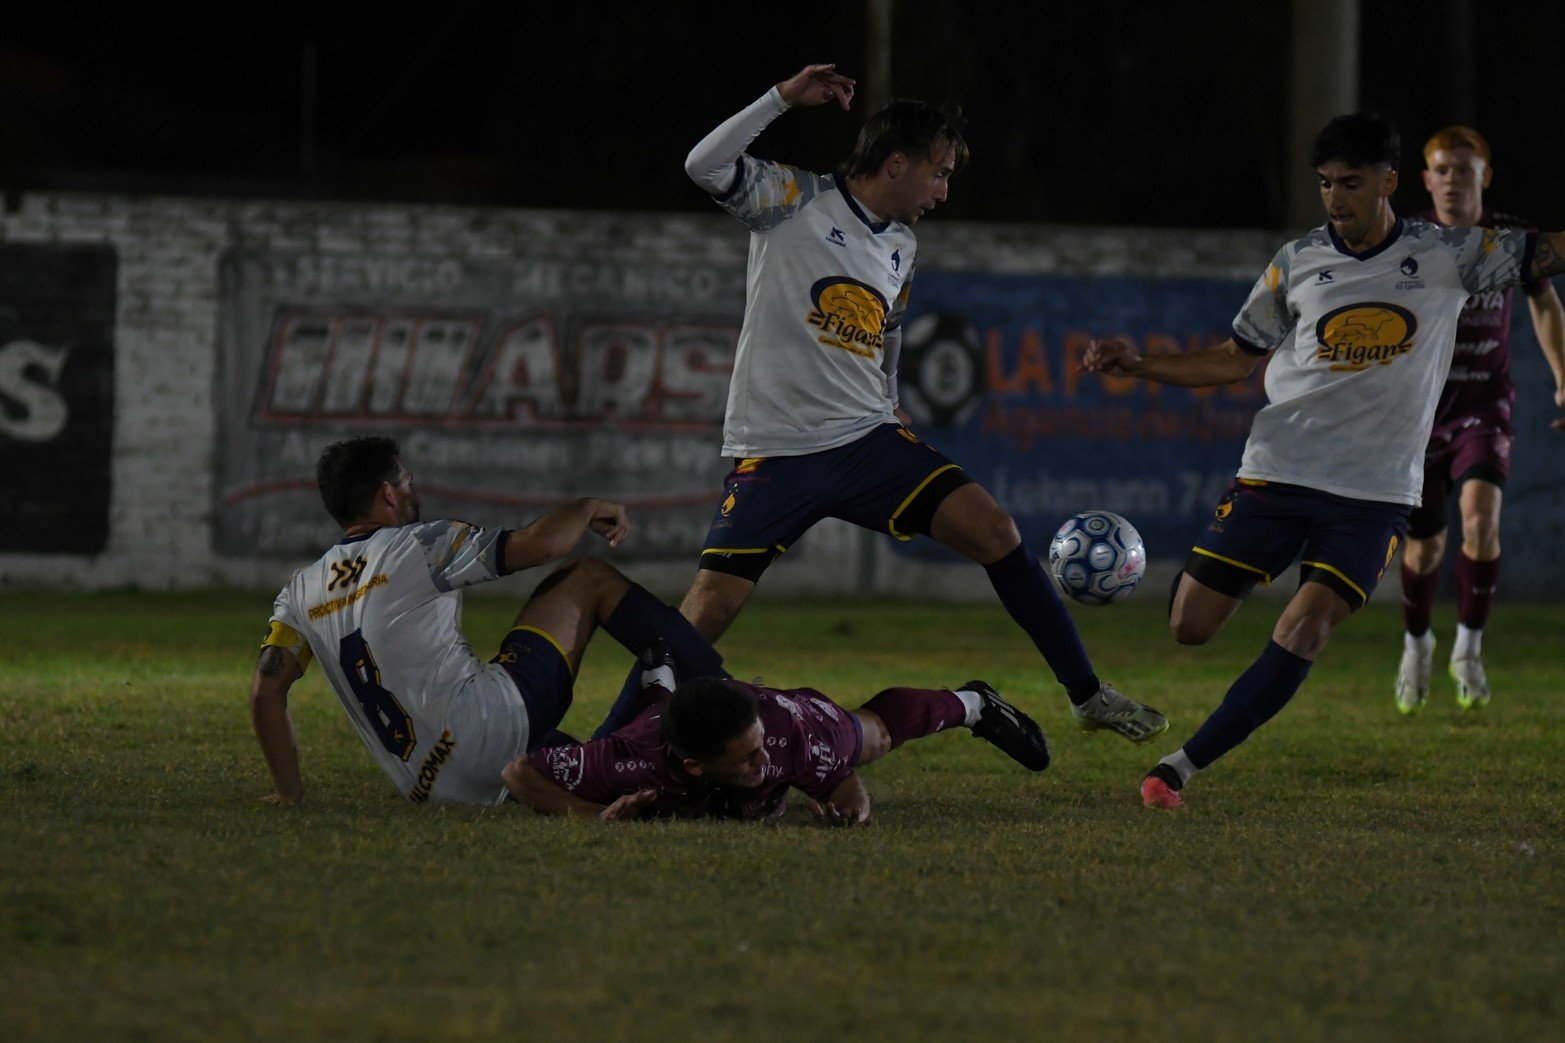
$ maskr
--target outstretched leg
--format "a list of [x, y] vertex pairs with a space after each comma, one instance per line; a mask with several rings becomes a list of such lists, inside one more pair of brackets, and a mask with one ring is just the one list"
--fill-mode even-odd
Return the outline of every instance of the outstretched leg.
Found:
[[[654, 599], [655, 606], [638, 597], [634, 602], [635, 613], [651, 624], [655, 631], [642, 643], [642, 647], [661, 636], [667, 643], [673, 659], [672, 667], [678, 680], [701, 676], [729, 676], [722, 666], [722, 658], [710, 644], [728, 628], [755, 586], [753, 581], [709, 570], [700, 570], [678, 613]], [[593, 738], [605, 737], [627, 724], [643, 704], [641, 678], [642, 668], [639, 663], [632, 667], [605, 719], [593, 733]]]
[[721, 658], [678, 612], [601, 560], [589, 557], [565, 564], [542, 581], [522, 609], [503, 643], [499, 660], [515, 673], [525, 671], [526, 658], [546, 655], [544, 643], [553, 646], [569, 668], [565, 683], [522, 687], [533, 724], [533, 744], [543, 744], [571, 704], [572, 681], [593, 633], [600, 628], [636, 655], [655, 640], [665, 640], [680, 667], [690, 676], [721, 673]]
[[910, 688], [890, 688], [879, 693], [854, 712], [864, 733], [858, 765], [870, 763], [908, 741], [964, 725], [1031, 770], [1042, 770], [1049, 765], [1050, 748], [1041, 730], [1029, 717], [1001, 698], [992, 686], [976, 679], [951, 690], [929, 690]]
[[1162, 759], [1143, 782], [1142, 797], [1147, 806], [1176, 807], [1183, 802], [1178, 793], [1192, 776], [1241, 743], [1283, 708], [1302, 685], [1313, 662], [1336, 628], [1352, 613], [1352, 606], [1336, 591], [1321, 583], [1305, 582], [1286, 608], [1261, 656], [1235, 681], [1219, 706], [1180, 750]]
[[1003, 606], [1038, 648], [1070, 699], [1073, 715], [1086, 730], [1109, 729], [1133, 741], [1143, 742], [1166, 730], [1168, 723], [1162, 714], [1122, 695], [1097, 677], [1071, 617], [1034, 555], [1022, 540], [1013, 520], [980, 485], [968, 482], [947, 495], [933, 514], [930, 536], [984, 566], [989, 579]]

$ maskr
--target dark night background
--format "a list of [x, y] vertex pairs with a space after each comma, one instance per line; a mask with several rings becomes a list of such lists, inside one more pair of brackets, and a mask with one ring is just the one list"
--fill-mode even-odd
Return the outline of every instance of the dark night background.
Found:
[[[375, 200], [630, 210], [706, 210], [711, 204], [682, 174], [683, 155], [713, 125], [810, 60], [833, 61], [851, 75], [863, 72], [866, 28], [862, 3], [804, 4], [453, 1], [436, 4], [209, 5], [197, 11], [158, 5], [6, 4], [0, 39], [0, 185], [12, 206], [19, 192], [42, 189], [241, 197]], [[893, 92], [964, 104], [975, 161], [955, 184], [944, 217], [970, 220], [1195, 227], [1283, 227], [1288, 135], [1289, 4], [1279, 1], [1065, 5], [899, 0], [893, 26]], [[1469, 120], [1493, 142], [1497, 174], [1488, 201], [1554, 228], [1565, 225], [1565, 137], [1561, 137], [1556, 69], [1565, 5], [1438, 0], [1420, 5], [1365, 0], [1361, 12], [1361, 101], [1394, 116], [1405, 134], [1401, 212], [1428, 205], [1416, 176], [1420, 143], [1446, 122]], [[771, 126], [755, 153], [826, 170], [847, 150], [862, 113], [792, 112]]]

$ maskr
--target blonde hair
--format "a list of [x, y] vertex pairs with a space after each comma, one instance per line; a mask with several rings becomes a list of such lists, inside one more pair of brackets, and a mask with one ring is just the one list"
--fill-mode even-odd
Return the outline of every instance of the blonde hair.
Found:
[[1440, 130], [1427, 141], [1423, 150], [1426, 165], [1430, 164], [1433, 153], [1440, 150], [1449, 151], [1460, 148], [1466, 148], [1470, 150], [1486, 164], [1491, 164], [1491, 153], [1489, 144], [1481, 134], [1472, 128], [1460, 125], [1451, 125]]

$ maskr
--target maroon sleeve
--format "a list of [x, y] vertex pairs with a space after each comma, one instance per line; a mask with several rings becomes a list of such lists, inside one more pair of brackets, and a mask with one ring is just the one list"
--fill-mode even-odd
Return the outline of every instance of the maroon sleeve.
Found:
[[615, 736], [585, 743], [543, 748], [527, 756], [529, 764], [542, 775], [578, 797], [595, 803], [607, 805], [619, 797], [642, 789], [661, 788], [655, 764]]
[[806, 689], [788, 693], [791, 697], [795, 739], [791, 744], [790, 783], [815, 800], [826, 800], [854, 770], [862, 747], [862, 729], [856, 717], [824, 696]]

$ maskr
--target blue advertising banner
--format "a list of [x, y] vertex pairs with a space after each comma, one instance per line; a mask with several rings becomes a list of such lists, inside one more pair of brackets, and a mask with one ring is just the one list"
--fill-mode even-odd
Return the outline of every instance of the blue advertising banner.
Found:
[[[915, 284], [899, 370], [903, 401], [921, 435], [960, 464], [1013, 514], [1025, 539], [1040, 554], [1063, 519], [1086, 508], [1108, 509], [1127, 517], [1143, 535], [1150, 558], [1182, 558], [1224, 490], [1231, 484], [1253, 416], [1264, 401], [1262, 366], [1245, 382], [1220, 388], [1183, 389], [1081, 372], [1080, 358], [1090, 338], [1117, 337], [1148, 353], [1184, 351], [1222, 342], [1250, 287], [1247, 283], [1205, 279], [1098, 278], [923, 272]], [[925, 558], [948, 554], [931, 540], [899, 545], [900, 552]]]

